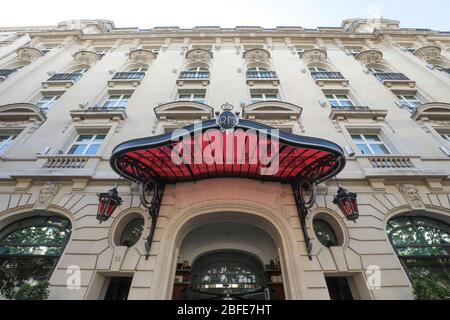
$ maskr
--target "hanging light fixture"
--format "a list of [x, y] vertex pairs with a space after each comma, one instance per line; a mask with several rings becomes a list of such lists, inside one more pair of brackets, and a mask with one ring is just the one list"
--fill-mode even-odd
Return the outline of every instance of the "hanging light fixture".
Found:
[[99, 200], [99, 204], [97, 214], [97, 219], [101, 223], [107, 221], [112, 215], [119, 205], [120, 206], [122, 203], [122, 199], [118, 195], [117, 187], [115, 187], [106, 193], [98, 194]]
[[340, 186], [339, 180], [335, 175], [336, 182], [339, 189], [337, 194], [334, 198], [333, 203], [337, 205], [341, 212], [343, 213], [347, 220], [352, 221], [356, 223], [356, 221], [359, 217], [359, 210], [357, 200], [357, 193], [350, 192], [346, 189]]
[[333, 201], [338, 207], [345, 216], [347, 220], [356, 222], [359, 217], [359, 211], [357, 201], [357, 194], [349, 191], [341, 187], [340, 186], [338, 192]]

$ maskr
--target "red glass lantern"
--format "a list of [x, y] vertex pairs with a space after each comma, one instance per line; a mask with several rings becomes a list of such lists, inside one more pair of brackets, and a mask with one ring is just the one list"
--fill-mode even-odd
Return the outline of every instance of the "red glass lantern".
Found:
[[357, 194], [350, 192], [344, 188], [340, 187], [338, 193], [335, 197], [333, 202], [338, 206], [347, 219], [347, 220], [356, 222], [359, 217], [359, 211], [357, 201]]
[[97, 219], [101, 223], [108, 220], [112, 215], [118, 206], [122, 205], [122, 199], [118, 195], [117, 189], [113, 187], [108, 193], [104, 193], [98, 194], [99, 200], [99, 204], [97, 214]]

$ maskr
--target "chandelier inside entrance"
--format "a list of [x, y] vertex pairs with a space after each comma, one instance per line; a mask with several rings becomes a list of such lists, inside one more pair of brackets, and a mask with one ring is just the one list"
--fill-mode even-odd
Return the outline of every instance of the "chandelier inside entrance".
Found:
[[[140, 185], [140, 202], [148, 209], [152, 219], [150, 234], [146, 242], [147, 257], [149, 256], [165, 186], [171, 184], [218, 178], [243, 178], [284, 183], [292, 186], [305, 241], [310, 259], [312, 247], [305, 223], [309, 208], [314, 205], [317, 185], [339, 174], [345, 166], [345, 157], [342, 148], [332, 142], [321, 139], [296, 135], [279, 130], [254, 121], [241, 119], [232, 110], [232, 105], [224, 104], [222, 112], [214, 119], [194, 124], [167, 134], [129, 141], [121, 144], [114, 149], [110, 161], [112, 169], [121, 176]], [[348, 220], [355, 221], [359, 216], [356, 195], [340, 187], [334, 201]], [[115, 210], [122, 202], [115, 187], [107, 193], [99, 194], [99, 204], [97, 217], [101, 222], [109, 219]]]

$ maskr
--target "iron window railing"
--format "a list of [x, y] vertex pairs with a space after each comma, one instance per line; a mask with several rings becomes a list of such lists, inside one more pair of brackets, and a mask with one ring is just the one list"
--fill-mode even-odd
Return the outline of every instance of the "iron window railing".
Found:
[[79, 80], [83, 75], [82, 73], [55, 73], [47, 80], [50, 81], [73, 81], [75, 82]]
[[366, 106], [332, 106], [332, 109], [341, 110], [358, 111], [365, 111], [370, 110], [370, 108]]
[[278, 79], [277, 75], [275, 71], [247, 71], [247, 79], [253, 80], [262, 79]]
[[5, 78], [12, 74], [13, 73], [17, 71], [17, 69], [0, 69], [0, 77], [5, 77]]
[[317, 71], [313, 71], [312, 73], [311, 71], [311, 75], [314, 80], [336, 80], [345, 79], [345, 77], [339, 72], [333, 72]]
[[112, 79], [115, 80], [142, 80], [145, 76], [145, 72], [118, 72], [116, 73], [115, 73]]
[[210, 72], [208, 71], [182, 71], [180, 74], [179, 79], [209, 79], [210, 75]]
[[382, 82], [387, 81], [409, 81], [411, 80], [402, 73], [392, 73], [378, 72], [373, 74]]

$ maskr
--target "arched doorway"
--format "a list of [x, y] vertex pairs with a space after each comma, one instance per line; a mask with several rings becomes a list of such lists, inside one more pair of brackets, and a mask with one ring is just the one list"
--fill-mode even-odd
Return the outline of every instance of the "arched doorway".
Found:
[[279, 252], [272, 237], [261, 228], [251, 224], [239, 222], [228, 222], [224, 221], [206, 224], [195, 228], [183, 239], [179, 252], [173, 295], [173, 299], [204, 300], [244, 300], [248, 299], [255, 300], [274, 300], [285, 299]]
[[49, 279], [59, 259], [63, 252], [71, 234], [72, 228], [70, 220], [60, 216], [35, 216], [16, 221], [8, 225], [0, 230], [0, 292], [2, 295], [9, 296], [15, 288], [30, 280], [45, 280]]
[[392, 218], [387, 225], [387, 231], [389, 239], [395, 250], [411, 281], [426, 277], [431, 278], [445, 286], [450, 293], [450, 225], [446, 222], [423, 215], [414, 216], [404, 215]]

